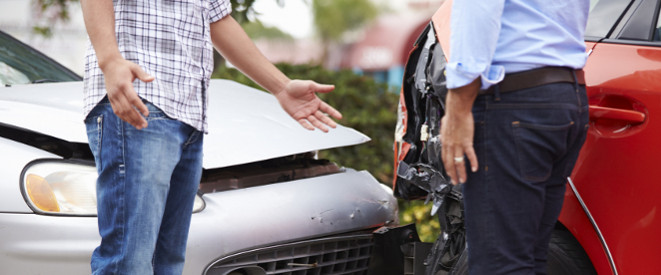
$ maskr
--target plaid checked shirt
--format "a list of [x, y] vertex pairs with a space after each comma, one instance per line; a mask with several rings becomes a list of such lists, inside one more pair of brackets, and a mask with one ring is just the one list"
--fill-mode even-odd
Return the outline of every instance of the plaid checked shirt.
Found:
[[[161, 109], [169, 116], [192, 126], [201, 131], [206, 131], [206, 110], [207, 104], [206, 91], [213, 68], [213, 48], [210, 38], [210, 23], [217, 21], [231, 13], [231, 5], [229, 0], [114, 0], [116, 37], [119, 49], [124, 58], [140, 65], [146, 72], [155, 77], [153, 82], [145, 83], [137, 79], [133, 84], [138, 95]], [[85, 117], [106, 95], [103, 74], [99, 67], [91, 42], [87, 50], [84, 83], [84, 113]]]

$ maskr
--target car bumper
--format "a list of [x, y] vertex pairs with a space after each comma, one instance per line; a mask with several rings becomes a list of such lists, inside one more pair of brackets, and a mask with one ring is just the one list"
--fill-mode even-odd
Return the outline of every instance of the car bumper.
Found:
[[[346, 172], [296, 181], [202, 195], [206, 205], [203, 211], [194, 214], [191, 223], [184, 274], [201, 274], [216, 261], [251, 249], [374, 228], [387, 224], [397, 224], [397, 203], [391, 192], [377, 181], [369, 173], [350, 170]], [[70, 217], [1, 213], [0, 221], [0, 265], [6, 274], [90, 274], [89, 262], [92, 251], [98, 245], [100, 238], [97, 232], [96, 217]]]

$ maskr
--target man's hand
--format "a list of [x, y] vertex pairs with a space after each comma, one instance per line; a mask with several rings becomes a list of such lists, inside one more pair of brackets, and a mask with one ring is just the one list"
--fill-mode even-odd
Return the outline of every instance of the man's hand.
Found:
[[480, 78], [467, 85], [456, 89], [449, 90], [446, 99], [446, 111], [441, 123], [441, 129], [440, 136], [442, 147], [442, 159], [446, 172], [454, 185], [465, 182], [467, 177], [465, 159], [467, 157], [471, 165], [471, 171], [476, 172], [478, 168], [478, 161], [473, 147], [474, 129], [474, 121], [471, 110], [478, 91], [480, 86]]
[[149, 112], [147, 108], [135, 91], [132, 83], [137, 78], [145, 82], [151, 82], [155, 78], [146, 73], [139, 65], [121, 58], [116, 58], [102, 65], [108, 98], [115, 114], [121, 119], [127, 122], [139, 130], [147, 127], [147, 121], [143, 116], [148, 116]]
[[323, 85], [309, 80], [305, 81], [301, 80], [292, 80], [287, 84], [283, 90], [275, 94], [281, 105], [286, 112], [296, 120], [305, 128], [313, 131], [315, 127], [325, 132], [329, 130], [327, 126], [335, 128], [336, 124], [329, 116], [338, 119], [342, 118], [341, 113], [317, 97], [316, 93], [326, 93], [330, 92], [334, 89], [334, 85]]

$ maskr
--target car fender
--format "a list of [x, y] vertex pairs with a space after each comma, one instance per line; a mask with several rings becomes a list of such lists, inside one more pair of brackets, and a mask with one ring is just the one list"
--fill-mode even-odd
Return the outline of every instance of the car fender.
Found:
[[0, 199], [0, 213], [33, 213], [24, 200], [21, 190], [21, 173], [27, 164], [36, 159], [50, 158], [51, 159], [60, 157], [51, 153], [39, 149], [28, 145], [0, 137], [0, 151], [5, 156], [12, 156], [0, 158], [0, 194], [2, 194], [2, 199]]
[[592, 219], [588, 207], [583, 203], [580, 195], [574, 186], [571, 178], [568, 178], [563, 207], [559, 217], [558, 221], [567, 228], [580, 244], [592, 262], [593, 265], [598, 274], [610, 274], [617, 275], [617, 271], [614, 261], [603, 236], [600, 232], [598, 224]]

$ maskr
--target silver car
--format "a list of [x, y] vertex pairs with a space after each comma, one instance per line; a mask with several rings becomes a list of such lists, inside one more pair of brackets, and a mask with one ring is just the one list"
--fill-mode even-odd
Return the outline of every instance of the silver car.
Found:
[[[205, 137], [203, 175], [193, 215], [188, 244], [184, 274], [366, 274], [374, 245], [373, 232], [380, 227], [397, 224], [397, 203], [390, 190], [365, 171], [356, 171], [316, 157], [316, 151], [368, 142], [369, 138], [352, 129], [339, 126], [328, 133], [305, 130], [281, 110], [275, 98], [268, 94], [228, 80], [212, 80], [209, 90], [209, 135]], [[0, 32], [0, 157], [0, 274], [90, 274], [90, 255], [100, 241], [97, 230], [95, 184], [97, 175], [87, 141], [82, 114], [82, 84], [79, 76], [22, 43]]]

